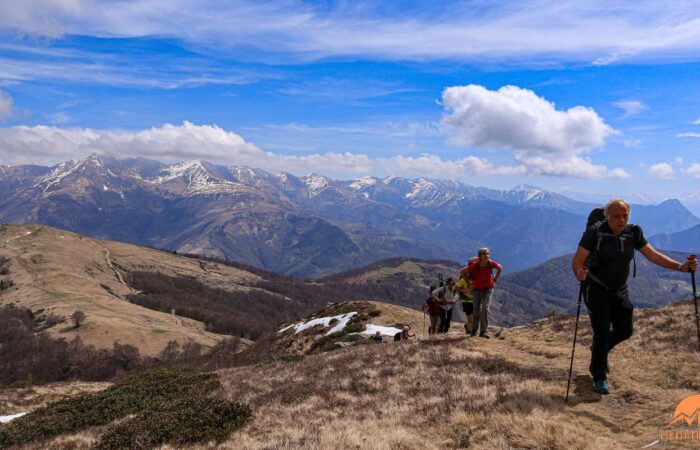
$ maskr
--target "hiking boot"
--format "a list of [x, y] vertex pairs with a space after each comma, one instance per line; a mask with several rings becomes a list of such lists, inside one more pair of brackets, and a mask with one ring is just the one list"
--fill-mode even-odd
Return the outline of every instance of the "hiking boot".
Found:
[[594, 392], [605, 395], [609, 394], [609, 387], [607, 381], [608, 380], [602, 379], [604, 380], [600, 380], [596, 381], [593, 388]]
[[479, 335], [479, 337], [487, 339], [490, 339], [490, 336], [486, 333], [484, 332]]

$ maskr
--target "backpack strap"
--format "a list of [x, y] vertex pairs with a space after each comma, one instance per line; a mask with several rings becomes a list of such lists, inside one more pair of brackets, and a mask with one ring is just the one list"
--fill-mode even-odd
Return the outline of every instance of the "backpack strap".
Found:
[[[624, 247], [627, 236], [623, 236], [626, 234], [633, 234], [632, 225], [629, 223], [620, 236], [618, 236], [612, 233], [600, 232], [600, 226], [605, 222], [598, 222], [594, 225], [596, 233], [596, 245], [594, 251], [597, 252], [600, 250], [601, 242], [604, 237], [615, 237], [620, 244], [620, 252], [624, 254]], [[595, 282], [606, 289], [610, 290], [610, 288], [597, 277], [589, 271], [588, 277]], [[636, 278], [636, 253], [633, 246], [633, 278]]]

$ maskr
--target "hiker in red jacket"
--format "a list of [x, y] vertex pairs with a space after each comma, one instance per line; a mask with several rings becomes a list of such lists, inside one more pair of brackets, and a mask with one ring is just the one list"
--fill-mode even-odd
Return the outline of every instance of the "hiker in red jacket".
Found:
[[[480, 328], [480, 337], [488, 339], [488, 315], [493, 289], [502, 271], [502, 266], [496, 262], [490, 259], [490, 250], [487, 248], [482, 248], [478, 250], [478, 260], [470, 264], [466, 270], [471, 280], [473, 292], [474, 310], [473, 326], [471, 332], [471, 336], [476, 336]], [[493, 274], [493, 269], [497, 270], [495, 276]]]

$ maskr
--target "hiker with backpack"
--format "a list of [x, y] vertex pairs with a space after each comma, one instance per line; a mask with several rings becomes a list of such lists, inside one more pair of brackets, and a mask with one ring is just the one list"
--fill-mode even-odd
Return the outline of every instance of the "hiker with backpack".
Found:
[[436, 288], [433, 284], [430, 287], [430, 294], [423, 305], [424, 314], [426, 310], [429, 316], [430, 323], [428, 329], [429, 335], [433, 335], [438, 333], [438, 325], [441, 313], [441, 309], [439, 299], [431, 294]]
[[[479, 336], [486, 339], [490, 338], [488, 331], [488, 317], [491, 299], [495, 285], [502, 271], [502, 266], [498, 263], [490, 259], [490, 250], [485, 247], [478, 250], [478, 259], [470, 263], [466, 270], [472, 284], [474, 309], [473, 316], [473, 325], [471, 329], [471, 336], [475, 337], [480, 329]], [[492, 274], [495, 269], [497, 274]]]
[[461, 304], [466, 317], [466, 322], [464, 325], [467, 336], [469, 335], [473, 326], [473, 298], [471, 284], [468, 277], [468, 274], [460, 272], [460, 279], [456, 282], [455, 288], [458, 293]]
[[449, 330], [452, 318], [453, 311], [452, 310], [456, 301], [455, 282], [453, 278], [448, 278], [444, 285], [432, 291], [431, 296], [439, 301], [440, 308], [440, 316], [439, 333], [447, 333]]
[[601, 394], [608, 394], [610, 390], [607, 380], [607, 374], [610, 370], [608, 359], [609, 352], [617, 345], [631, 337], [633, 330], [633, 305], [630, 299], [627, 281], [635, 250], [639, 251], [651, 262], [661, 267], [682, 272], [695, 271], [697, 264], [695, 260], [680, 263], [657, 251], [647, 241], [640, 226], [629, 224], [631, 209], [629, 203], [622, 199], [616, 198], [609, 201], [604, 208], [597, 208], [590, 213], [586, 230], [583, 234], [572, 262], [572, 268], [576, 277], [582, 284], [583, 298], [588, 309], [593, 333], [591, 360], [589, 368], [594, 381], [594, 391]]

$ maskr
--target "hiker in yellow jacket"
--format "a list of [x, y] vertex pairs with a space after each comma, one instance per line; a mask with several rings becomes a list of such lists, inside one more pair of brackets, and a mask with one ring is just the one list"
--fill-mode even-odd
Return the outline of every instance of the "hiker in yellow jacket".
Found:
[[473, 299], [471, 285], [467, 277], [460, 274], [460, 278], [455, 285], [455, 289], [459, 294], [461, 305], [466, 317], [465, 330], [467, 335], [470, 335], [473, 325]]

